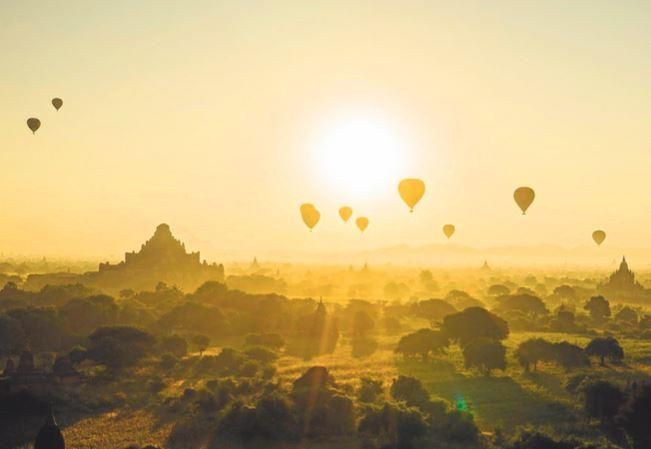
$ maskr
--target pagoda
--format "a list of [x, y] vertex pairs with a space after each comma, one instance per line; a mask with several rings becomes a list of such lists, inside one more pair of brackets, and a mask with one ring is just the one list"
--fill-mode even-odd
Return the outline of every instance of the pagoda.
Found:
[[615, 272], [610, 275], [607, 281], [600, 285], [599, 290], [601, 293], [607, 297], [611, 297], [614, 299], [625, 299], [638, 298], [645, 295], [646, 289], [637, 281], [636, 281], [634, 272], [630, 269], [625, 257], [623, 257], [619, 267]]

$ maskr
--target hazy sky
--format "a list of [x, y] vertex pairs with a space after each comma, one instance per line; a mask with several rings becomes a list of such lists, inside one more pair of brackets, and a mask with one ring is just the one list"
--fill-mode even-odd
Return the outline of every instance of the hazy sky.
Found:
[[[587, 245], [595, 227], [607, 230], [606, 246], [651, 246], [651, 3], [640, 1], [303, 1], [0, 1], [0, 153], [2, 205], [0, 220], [0, 250], [10, 254], [113, 255], [138, 247], [159, 222], [167, 222], [188, 247], [209, 255], [231, 250], [253, 254], [274, 249], [317, 251], [442, 242], [441, 226], [449, 221], [457, 226], [456, 243], [475, 246], [553, 243], [569, 246]], [[427, 193], [412, 215], [397, 196], [397, 182], [402, 176], [421, 177], [427, 182]], [[352, 224], [342, 225], [335, 211], [345, 202], [372, 221], [362, 238]], [[511, 195], [518, 185], [534, 186], [538, 196], [527, 217], [520, 216]], [[312, 233], [307, 232], [297, 211], [301, 202], [315, 203], [323, 217]], [[29, 116], [39, 117], [43, 124], [34, 137], [24, 123]], [[57, 113], [49, 103], [54, 95], [64, 99], [64, 107]]]

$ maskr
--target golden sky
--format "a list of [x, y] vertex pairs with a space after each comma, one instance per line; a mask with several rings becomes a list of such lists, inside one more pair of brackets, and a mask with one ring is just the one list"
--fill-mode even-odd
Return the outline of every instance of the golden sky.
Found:
[[[6, 254], [114, 255], [139, 246], [159, 222], [167, 222], [188, 247], [209, 255], [231, 250], [247, 253], [277, 249], [308, 251], [375, 248], [388, 245], [444, 242], [440, 227], [449, 221], [457, 226], [456, 243], [473, 246], [546, 244], [589, 245], [592, 231], [600, 227], [609, 233], [605, 245], [651, 247], [651, 3], [635, 1], [298, 1], [69, 1], [0, 2], [0, 153], [2, 205], [0, 249]], [[428, 184], [425, 196], [411, 215], [396, 193], [399, 178], [420, 177]], [[526, 218], [520, 215], [511, 197], [514, 187], [530, 184], [538, 195]], [[342, 203], [371, 219], [362, 238], [352, 224], [342, 225], [336, 213]], [[297, 207], [312, 201], [323, 216], [312, 234], [302, 224]], [[43, 124], [34, 137], [24, 123], [29, 116], [39, 117]], [[57, 95], [65, 100], [58, 114], [49, 103]]]

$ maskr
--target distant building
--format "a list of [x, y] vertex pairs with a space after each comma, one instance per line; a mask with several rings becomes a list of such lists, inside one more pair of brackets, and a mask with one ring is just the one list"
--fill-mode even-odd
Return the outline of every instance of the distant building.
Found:
[[[66, 284], [80, 283], [92, 287], [97, 287], [108, 292], [118, 292], [123, 289], [144, 290], [153, 290], [160, 281], [170, 285], [175, 285], [186, 290], [193, 290], [206, 281], [224, 281], [224, 265], [201, 261], [199, 252], [187, 252], [184, 244], [174, 237], [169, 226], [161, 223], [156, 229], [153, 236], [142, 245], [139, 251], [133, 251], [125, 253], [124, 261], [114, 264], [107, 262], [99, 264], [98, 272], [89, 272], [82, 275], [69, 275], [63, 278]], [[47, 275], [41, 275], [38, 280], [38, 284], [56, 284], [61, 285], [60, 274], [52, 278]], [[37, 279], [31, 280], [31, 275], [26, 283], [29, 289], [30, 283], [34, 284]]]
[[623, 257], [619, 267], [616, 271], [609, 276], [608, 280], [603, 283], [599, 286], [599, 292], [603, 295], [610, 299], [620, 300], [633, 299], [640, 299], [647, 296], [647, 291], [640, 283], [636, 281], [634, 272], [629, 267], [625, 257]]

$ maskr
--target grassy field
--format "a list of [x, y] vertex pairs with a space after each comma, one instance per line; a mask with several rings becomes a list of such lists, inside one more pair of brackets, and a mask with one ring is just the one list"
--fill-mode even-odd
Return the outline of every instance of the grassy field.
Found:
[[[583, 346], [589, 341], [589, 337], [555, 333], [513, 333], [506, 342], [508, 349], [508, 366], [506, 372], [496, 371], [490, 378], [464, 368], [460, 350], [454, 346], [447, 353], [425, 362], [403, 358], [394, 354], [393, 349], [400, 336], [384, 336], [379, 338], [377, 351], [368, 357], [358, 358], [352, 356], [350, 342], [343, 337], [334, 353], [307, 360], [283, 355], [278, 362], [278, 377], [285, 387], [311, 366], [320, 365], [328, 367], [338, 384], [353, 394], [361, 376], [382, 379], [388, 389], [392, 379], [401, 374], [419, 378], [432, 396], [446, 399], [456, 407], [470, 411], [483, 431], [490, 432], [500, 429], [509, 432], [521, 425], [533, 425], [551, 429], [555, 432], [570, 431], [593, 435], [594, 429], [582, 419], [580, 399], [565, 390], [565, 383], [570, 375], [581, 374], [581, 370], [568, 373], [552, 365], [540, 366], [537, 372], [525, 374], [513, 358], [513, 351], [521, 341], [534, 337], [542, 337], [551, 341], [566, 340]], [[172, 426], [162, 423], [146, 410], [127, 411], [118, 410], [112, 413], [85, 418], [65, 427], [66, 438], [70, 446], [79, 449], [101, 447], [126, 447], [130, 444], [164, 444]], [[598, 367], [596, 363], [586, 372], [624, 384], [629, 380], [639, 380], [650, 376], [649, 368], [643, 364], [651, 358], [651, 341], [633, 340], [621, 340], [627, 357], [623, 366]], [[192, 384], [188, 381], [171, 387], [178, 392]], [[218, 352], [218, 348], [211, 348], [211, 352]]]

